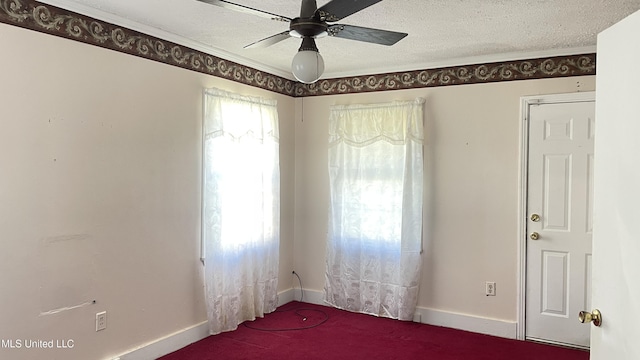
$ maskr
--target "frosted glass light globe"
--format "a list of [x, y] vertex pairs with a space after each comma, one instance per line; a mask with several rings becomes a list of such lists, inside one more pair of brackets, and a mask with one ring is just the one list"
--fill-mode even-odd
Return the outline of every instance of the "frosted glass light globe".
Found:
[[322, 56], [317, 51], [309, 50], [301, 50], [293, 57], [292, 64], [292, 72], [295, 78], [300, 82], [309, 84], [317, 81], [324, 72], [324, 62]]

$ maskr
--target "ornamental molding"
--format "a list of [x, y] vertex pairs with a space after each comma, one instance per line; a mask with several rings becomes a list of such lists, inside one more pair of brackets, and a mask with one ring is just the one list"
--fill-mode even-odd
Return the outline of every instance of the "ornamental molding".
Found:
[[132, 30], [65, 10], [60, 8], [30, 0], [0, 0], [0, 22], [90, 44], [155, 61], [222, 78], [287, 95], [294, 97], [296, 82], [291, 80], [267, 73], [230, 61]]
[[338, 78], [321, 80], [313, 84], [304, 84], [246, 66], [152, 36], [32, 0], [0, 0], [0, 22], [85, 43], [202, 73], [294, 97], [301, 97], [369, 92], [506, 81], [592, 75], [596, 72], [596, 54], [589, 54], [551, 57], [534, 59], [451, 67]]
[[468, 84], [486, 83], [519, 80], [526, 80], [574, 76], [595, 75], [596, 71], [596, 53], [579, 55], [563, 56], [534, 59], [461, 66], [430, 69], [402, 72], [339, 78], [335, 79], [321, 80], [313, 84], [297, 84], [295, 96], [299, 97], [395, 90]]

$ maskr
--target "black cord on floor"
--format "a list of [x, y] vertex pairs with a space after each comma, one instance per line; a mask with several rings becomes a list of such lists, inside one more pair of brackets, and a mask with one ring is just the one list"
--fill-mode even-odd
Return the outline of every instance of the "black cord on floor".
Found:
[[[285, 331], [304, 330], [314, 328], [319, 326], [326, 322], [329, 318], [328, 314], [321, 310], [317, 309], [305, 308], [300, 309], [282, 310], [277, 310], [274, 312], [289, 312], [294, 311], [296, 315], [301, 316], [303, 321], [307, 321], [307, 317], [300, 313], [302, 311], [312, 311], [320, 313], [325, 316], [320, 322], [312, 325], [300, 327], [272, 329], [266, 328], [261, 328], [250, 325], [249, 326], [249, 322], [245, 322], [242, 324], [246, 327], [254, 330], [265, 331], [269, 332], [270, 331], [276, 332], [277, 331]], [[296, 275], [299, 281], [300, 288], [301, 294], [300, 302], [303, 302], [304, 296], [304, 291], [301, 280], [300, 276], [294, 271], [292, 271], [292, 274]]]
[[296, 315], [303, 317], [303, 321], [306, 321], [306, 315], [299, 313], [302, 311], [312, 311], [320, 313], [325, 317], [318, 323], [307, 326], [300, 327], [282, 328], [261, 328], [250, 325], [248, 322], [244, 322], [243, 325], [248, 328], [255, 330], [271, 332], [289, 331], [300, 330], [304, 330], [314, 328], [319, 326], [326, 322], [329, 318], [328, 313], [318, 309], [305, 308], [301, 309], [295, 309], [283, 311], [278, 312], [287, 312], [294, 311]]

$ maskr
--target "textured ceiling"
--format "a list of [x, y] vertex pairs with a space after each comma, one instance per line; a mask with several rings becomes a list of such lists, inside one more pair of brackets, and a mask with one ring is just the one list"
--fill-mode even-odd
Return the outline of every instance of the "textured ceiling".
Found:
[[[317, 45], [325, 61], [325, 78], [422, 69], [437, 67], [558, 55], [567, 55], [595, 51], [597, 33], [639, 9], [639, 0], [385, 0], [344, 19], [340, 23], [409, 33], [407, 37], [391, 47], [331, 37], [317, 39]], [[43, 2], [174, 42], [252, 67], [291, 79], [290, 64], [300, 44], [300, 39], [291, 38], [267, 48], [243, 49], [245, 45], [288, 29], [288, 24], [230, 10], [192, 0], [44, 0]], [[299, 16], [300, 0], [229, 0], [237, 3], [292, 18]], [[317, 0], [318, 6], [324, 5], [328, 0]]]

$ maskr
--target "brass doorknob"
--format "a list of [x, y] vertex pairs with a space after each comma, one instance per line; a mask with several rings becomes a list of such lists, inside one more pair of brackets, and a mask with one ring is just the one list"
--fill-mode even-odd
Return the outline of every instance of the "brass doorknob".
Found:
[[540, 216], [537, 214], [532, 214], [530, 217], [531, 221], [535, 222], [539, 222], [540, 220]]
[[540, 236], [539, 235], [537, 232], [533, 232], [530, 234], [530, 238], [533, 240], [538, 240]]
[[594, 322], [592, 323], [597, 327], [601, 326], [602, 322], [602, 317], [600, 312], [598, 309], [594, 309], [591, 313], [585, 311], [581, 311], [579, 314], [579, 321], [582, 323]]

